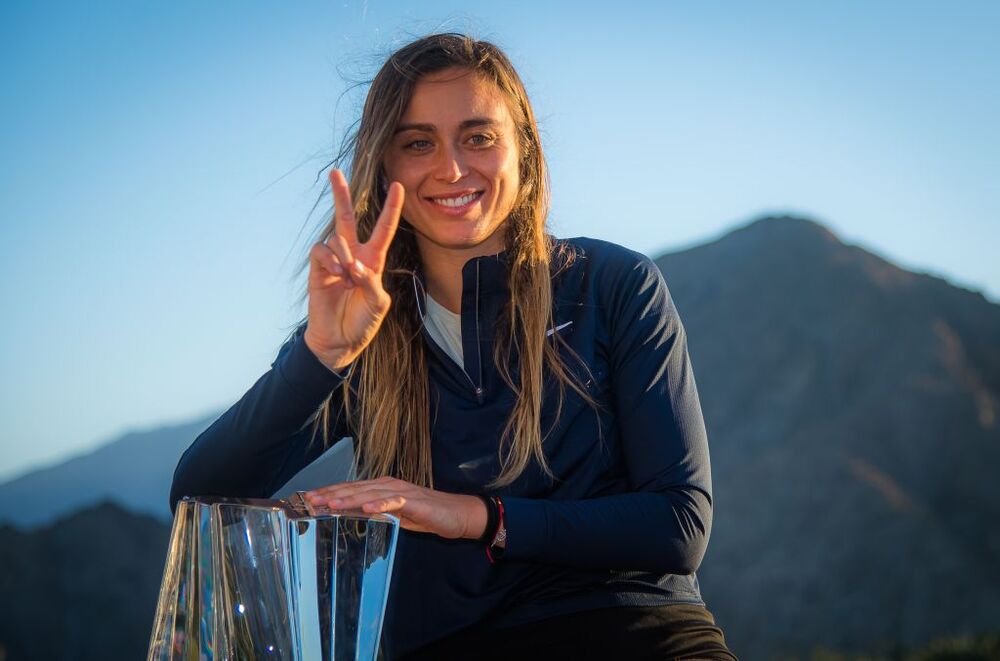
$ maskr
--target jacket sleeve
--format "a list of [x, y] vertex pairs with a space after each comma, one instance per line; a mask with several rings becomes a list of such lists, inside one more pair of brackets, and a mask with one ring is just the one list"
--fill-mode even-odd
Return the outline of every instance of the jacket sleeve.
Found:
[[504, 497], [508, 535], [504, 557], [575, 566], [688, 574], [697, 570], [706, 550], [712, 522], [711, 476], [707, 436], [683, 327], [660, 270], [646, 257], [633, 253], [638, 258], [617, 281], [607, 302], [610, 333], [610, 363], [615, 423], [631, 492], [583, 500], [552, 500]]
[[[296, 473], [321, 455], [326, 450], [319, 430], [313, 439], [312, 423], [323, 401], [335, 390], [345, 383], [344, 379], [321, 363], [304, 342], [303, 335], [306, 325], [302, 325], [280, 349], [271, 369], [261, 376], [245, 395], [200, 435], [183, 454], [175, 470], [170, 495], [170, 505], [173, 512], [178, 500], [186, 496], [268, 497]], [[334, 416], [329, 435], [334, 442], [349, 433], [336, 395], [332, 401]]]

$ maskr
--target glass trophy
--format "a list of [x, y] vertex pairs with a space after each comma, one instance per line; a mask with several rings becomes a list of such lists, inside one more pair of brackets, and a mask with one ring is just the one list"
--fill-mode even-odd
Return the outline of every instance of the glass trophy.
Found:
[[242, 499], [214, 497], [184, 498], [177, 506], [148, 653], [148, 661], [266, 659], [341, 661], [374, 661], [377, 656], [399, 525], [396, 516], [312, 507], [298, 491], [286, 500]]

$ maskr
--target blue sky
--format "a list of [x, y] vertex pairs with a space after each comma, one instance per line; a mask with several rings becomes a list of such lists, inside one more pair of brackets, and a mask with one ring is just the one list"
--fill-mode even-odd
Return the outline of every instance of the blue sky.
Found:
[[360, 104], [358, 94], [342, 95], [347, 77], [371, 76], [383, 56], [412, 37], [436, 30], [468, 31], [503, 46], [523, 76], [539, 116], [553, 181], [552, 228], [558, 236], [595, 235], [650, 254], [707, 240], [764, 212], [802, 213], [907, 268], [930, 271], [1000, 302], [1000, 44], [1000, 4], [993, 2], [538, 3], [380, 2], [4, 2], [0, 7], [0, 298], [5, 321], [0, 327], [0, 479], [88, 449], [125, 431], [187, 420], [231, 405], [268, 367], [281, 341], [303, 310], [296, 302], [304, 281], [292, 278], [329, 204], [308, 215], [325, 182], [321, 171]]

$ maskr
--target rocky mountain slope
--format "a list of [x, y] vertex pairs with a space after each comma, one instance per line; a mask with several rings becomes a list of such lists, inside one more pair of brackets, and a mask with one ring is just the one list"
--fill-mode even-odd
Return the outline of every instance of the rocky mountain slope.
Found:
[[133, 514], [114, 504], [103, 503], [65, 518], [52, 525], [28, 532], [5, 526], [0, 527], [0, 611], [0, 658], [12, 661], [27, 659], [73, 659], [77, 661], [144, 658], [148, 645], [170, 532], [168, 524], [150, 516]]
[[848, 650], [912, 644], [949, 633], [1000, 628], [1000, 421], [1000, 306], [938, 278], [906, 271], [859, 247], [844, 244], [822, 226], [801, 218], [762, 218], [715, 241], [658, 259], [685, 325], [710, 438], [716, 510], [713, 535], [700, 575], [706, 598], [736, 647], [752, 658], [800, 652], [816, 645]]

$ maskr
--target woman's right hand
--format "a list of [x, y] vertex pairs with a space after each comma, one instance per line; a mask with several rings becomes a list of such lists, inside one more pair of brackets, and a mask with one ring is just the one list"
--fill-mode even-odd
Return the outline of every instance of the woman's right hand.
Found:
[[390, 307], [391, 298], [382, 285], [382, 274], [388, 249], [397, 228], [403, 204], [404, 190], [400, 183], [394, 182], [390, 185], [382, 211], [368, 241], [362, 244], [357, 238], [355, 217], [348, 184], [341, 170], [331, 170], [330, 177], [335, 203], [335, 232], [326, 242], [318, 242], [311, 248], [308, 284], [308, 322], [304, 336], [306, 344], [322, 363], [331, 369], [338, 370], [350, 364], [373, 339]]

